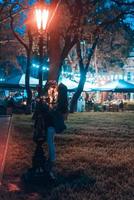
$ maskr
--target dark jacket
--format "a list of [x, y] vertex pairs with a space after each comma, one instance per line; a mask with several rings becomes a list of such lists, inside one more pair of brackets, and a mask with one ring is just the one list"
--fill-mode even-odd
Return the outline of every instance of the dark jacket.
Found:
[[55, 126], [53, 124], [53, 120], [49, 110], [49, 106], [44, 102], [41, 100], [38, 102], [37, 102], [35, 111], [32, 118], [35, 120], [35, 127], [36, 125], [36, 124], [38, 117], [42, 116], [41, 117], [43, 118], [44, 122], [45, 129], [46, 129], [51, 126]]
[[[53, 109], [50, 109], [48, 105], [44, 102], [42, 102], [41, 100], [36, 104], [36, 108], [34, 113], [33, 118], [35, 121], [34, 127], [37, 128], [39, 127], [40, 131], [39, 129], [39, 132], [42, 132], [41, 129], [44, 131], [46, 131], [48, 127], [54, 127], [56, 132], [57, 133], [61, 133], [65, 128], [66, 130], [66, 127], [64, 123], [64, 119], [62, 114], [59, 110], [58, 107], [54, 107]], [[42, 120], [43, 118], [43, 122], [42, 124]], [[38, 125], [39, 122], [39, 126]]]

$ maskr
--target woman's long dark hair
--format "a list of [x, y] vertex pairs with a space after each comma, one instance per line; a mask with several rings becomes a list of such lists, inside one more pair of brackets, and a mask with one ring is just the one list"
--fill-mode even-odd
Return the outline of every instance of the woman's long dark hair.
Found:
[[62, 83], [60, 83], [58, 87], [58, 103], [57, 101], [58, 108], [63, 114], [68, 112], [68, 102], [67, 91], [67, 87]]

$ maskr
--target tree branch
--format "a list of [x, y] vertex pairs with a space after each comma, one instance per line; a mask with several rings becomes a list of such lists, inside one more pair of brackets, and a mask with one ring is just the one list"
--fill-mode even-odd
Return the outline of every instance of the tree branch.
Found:
[[96, 47], [99, 40], [99, 35], [97, 35], [92, 46], [90, 53], [88, 56], [88, 61], [86, 65], [85, 70], [87, 72], [91, 59], [94, 53]]
[[125, 12], [121, 12], [121, 13], [116, 16], [116, 17], [111, 20], [109, 20], [102, 22], [99, 26], [104, 28], [104, 30], [107, 26], [115, 23], [125, 15], [128, 13]]
[[61, 54], [61, 60], [63, 61], [67, 56], [69, 52], [72, 48], [78, 41], [78, 37], [75, 35], [74, 39], [71, 41], [70, 36], [66, 37], [65, 44], [63, 50]]
[[15, 33], [13, 22], [14, 24], [14, 19], [12, 15], [12, 10], [14, 6], [10, 9], [10, 20], [11, 18], [10, 22], [10, 26], [13, 33], [13, 34], [18, 41], [23, 45], [26, 50], [28, 50], [28, 46], [19, 36], [16, 32]]
[[[16, 4], [12, 4], [11, 8], [9, 10], [9, 15], [5, 15], [7, 16], [5, 17], [4, 18], [0, 20], [0, 24], [3, 23], [4, 23], [11, 18], [10, 16], [10, 12], [12, 9], [12, 7], [16, 7], [14, 6], [19, 5], [21, 7], [16, 13], [12, 13], [12, 17], [14, 17], [18, 15], [20, 13], [29, 8], [29, 6], [24, 6], [19, 3], [14, 3]], [[8, 10], [7, 9], [7, 11], [8, 11]], [[0, 15], [1, 15], [1, 14], [0, 13]]]
[[31, 29], [28, 29], [28, 36], [29, 42], [28, 49], [30, 53], [32, 51], [33, 41], [33, 37], [31, 31]]
[[8, 3], [6, 2], [2, 4], [1, 2], [0, 12], [0, 15], [2, 15], [2, 12]]
[[84, 70], [83, 60], [82, 57], [81, 52], [80, 39], [77, 43], [76, 47], [77, 53], [77, 55], [79, 59], [79, 60], [80, 73], [81, 75]]
[[118, 0], [113, 0], [113, 2], [117, 4], [119, 6], [134, 6], [134, 2], [121, 2]]

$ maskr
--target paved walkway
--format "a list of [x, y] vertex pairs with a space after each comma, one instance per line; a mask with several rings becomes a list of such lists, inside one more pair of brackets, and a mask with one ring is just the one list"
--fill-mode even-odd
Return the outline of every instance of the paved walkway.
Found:
[[9, 116], [0, 116], [0, 185], [2, 180], [4, 168], [6, 155], [8, 146], [9, 134], [10, 134], [11, 122], [11, 117]]

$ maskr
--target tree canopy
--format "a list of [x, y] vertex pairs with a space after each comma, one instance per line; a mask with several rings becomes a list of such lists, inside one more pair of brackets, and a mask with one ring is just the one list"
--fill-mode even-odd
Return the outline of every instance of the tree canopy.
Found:
[[[54, 16], [49, 24], [48, 31], [51, 38], [55, 38], [56, 42], [53, 45], [53, 39], [50, 39], [49, 45], [50, 51], [50, 64], [52, 64], [52, 68], [54, 68], [53, 65], [53, 54], [56, 55], [54, 46], [58, 49], [57, 54], [57, 58], [61, 62], [57, 61], [57, 65], [62, 65], [63, 60], [67, 57], [68, 53], [72, 47], [76, 44], [78, 40], [87, 40], [91, 44], [98, 33], [101, 40], [107, 40], [107, 34], [111, 35], [111, 41], [115, 41], [114, 37], [117, 37], [117, 34], [115, 35], [112, 33], [119, 32], [118, 37], [122, 37], [121, 36], [119, 28], [124, 26], [124, 31], [127, 28], [123, 25], [125, 22], [128, 30], [129, 21], [133, 22], [134, 12], [133, 0], [128, 1], [106, 0], [105, 1], [101, 0], [78, 0], [80, 1], [72, 0], [64, 0], [60, 1], [54, 0], [49, 4], [52, 15], [58, 3], [59, 3], [58, 7]], [[14, 28], [18, 35], [26, 40], [26, 27], [29, 19], [32, 20], [28, 16], [32, 7], [36, 1], [32, 0], [27, 1], [23, 0], [14, 0], [10, 1], [6, 0], [0, 2], [0, 26], [5, 28], [9, 30], [9, 23], [11, 19], [11, 13], [14, 20]], [[5, 37], [11, 41], [13, 37], [11, 33], [3, 36], [3, 31], [1, 37]], [[125, 37], [127, 36], [127, 30], [126, 32]], [[130, 25], [132, 26], [132, 22]], [[116, 47], [118, 46], [116, 43]], [[104, 47], [103, 50], [104, 53]]]

